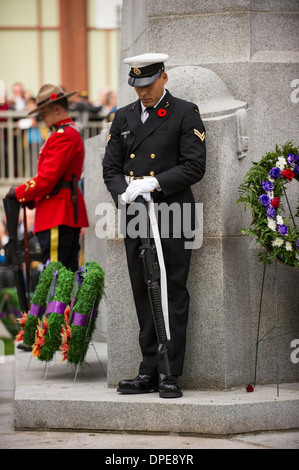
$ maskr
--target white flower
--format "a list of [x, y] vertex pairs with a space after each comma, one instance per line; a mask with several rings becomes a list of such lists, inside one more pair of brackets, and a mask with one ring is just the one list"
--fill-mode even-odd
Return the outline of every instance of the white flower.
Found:
[[276, 231], [276, 223], [274, 219], [267, 217], [268, 224], [267, 222], [268, 228], [269, 228], [274, 231]]
[[283, 156], [279, 156], [281, 157], [278, 157], [277, 163], [276, 165], [281, 171], [284, 170], [285, 166], [287, 163], [284, 157]]
[[277, 215], [276, 220], [278, 225], [283, 225], [284, 222], [282, 217], [279, 215]]
[[287, 163], [285, 157], [283, 156], [279, 156], [277, 161], [283, 163], [281, 164], [286, 164]]
[[271, 191], [266, 191], [266, 193], [272, 201], [273, 197], [274, 199], [274, 194], [273, 190], [269, 190]]
[[278, 238], [275, 239], [272, 243], [273, 246], [275, 246], [279, 247], [283, 244], [283, 240], [282, 239], [278, 237]]
[[278, 162], [276, 166], [282, 171], [284, 170], [285, 166], [286, 165], [281, 162]]
[[292, 244], [288, 241], [286, 241], [285, 246], [286, 246], [286, 250], [288, 251], [292, 251]]
[[299, 259], [299, 254], [297, 253], [295, 253], [295, 256], [298, 261]]

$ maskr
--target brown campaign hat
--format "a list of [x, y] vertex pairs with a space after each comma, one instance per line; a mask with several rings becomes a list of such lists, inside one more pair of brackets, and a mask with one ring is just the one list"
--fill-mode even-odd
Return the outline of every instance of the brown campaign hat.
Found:
[[55, 102], [64, 98], [69, 98], [78, 92], [76, 91], [69, 93], [65, 93], [63, 89], [57, 86], [50, 84], [44, 84], [40, 89], [37, 96], [36, 101], [36, 107], [27, 114], [30, 115], [37, 113], [47, 105], [51, 103]]

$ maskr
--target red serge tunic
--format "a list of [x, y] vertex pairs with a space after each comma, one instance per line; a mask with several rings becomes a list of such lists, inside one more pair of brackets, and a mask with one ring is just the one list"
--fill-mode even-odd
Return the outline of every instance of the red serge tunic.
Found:
[[66, 181], [72, 181], [72, 175], [75, 174], [79, 182], [81, 176], [84, 158], [84, 144], [78, 131], [72, 127], [74, 124], [71, 118], [67, 118], [55, 124], [55, 130], [51, 133], [40, 151], [37, 170], [37, 175], [25, 183], [17, 187], [15, 191], [17, 199], [21, 204], [30, 201], [35, 201], [36, 211], [35, 218], [34, 233], [52, 228], [59, 225], [65, 225], [73, 227], [88, 227], [89, 224], [84, 200], [80, 189], [78, 189], [78, 220], [75, 224], [73, 205], [71, 199], [71, 189], [67, 188], [63, 188], [55, 195], [51, 193], [58, 182], [62, 179]]

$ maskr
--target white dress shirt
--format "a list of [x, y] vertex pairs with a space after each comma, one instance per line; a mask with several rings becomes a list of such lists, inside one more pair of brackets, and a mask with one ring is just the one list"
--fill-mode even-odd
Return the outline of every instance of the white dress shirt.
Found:
[[[143, 124], [149, 116], [149, 114], [146, 109], [146, 108], [141, 101], [141, 120]], [[164, 92], [162, 96], [158, 102], [153, 106], [155, 109], [163, 98], [166, 92], [166, 90], [164, 90]]]

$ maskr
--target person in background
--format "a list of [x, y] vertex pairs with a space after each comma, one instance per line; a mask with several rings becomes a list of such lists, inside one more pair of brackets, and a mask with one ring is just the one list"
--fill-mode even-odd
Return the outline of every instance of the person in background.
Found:
[[117, 95], [114, 91], [110, 91], [107, 95], [107, 104], [108, 112], [106, 117], [106, 121], [109, 123], [112, 122], [117, 108]]
[[[40, 149], [43, 142], [43, 137], [41, 132], [45, 130], [39, 128], [39, 124], [40, 120], [38, 116], [33, 116], [29, 118], [28, 117], [20, 119], [17, 124], [19, 130], [27, 131], [23, 133], [23, 141], [24, 149], [28, 149], [29, 153], [30, 165], [30, 175], [34, 174], [36, 171], [37, 162]], [[26, 110], [29, 112], [36, 107], [36, 99], [32, 97], [30, 98], [28, 97], [26, 106]]]
[[[0, 131], [0, 142], [2, 143], [4, 152], [4, 174], [6, 178], [8, 175], [8, 132], [7, 127], [5, 124], [4, 126]], [[9, 103], [5, 94], [4, 94], [3, 98], [3, 102], [0, 102], [0, 111], [8, 111], [9, 109]], [[0, 120], [3, 123], [8, 121], [5, 117], [1, 117]]]
[[20, 111], [21, 111], [25, 110], [26, 106], [25, 100], [24, 97], [24, 90], [23, 85], [19, 82], [17, 82], [13, 84], [12, 89], [12, 97], [9, 102], [9, 106], [11, 110]]

